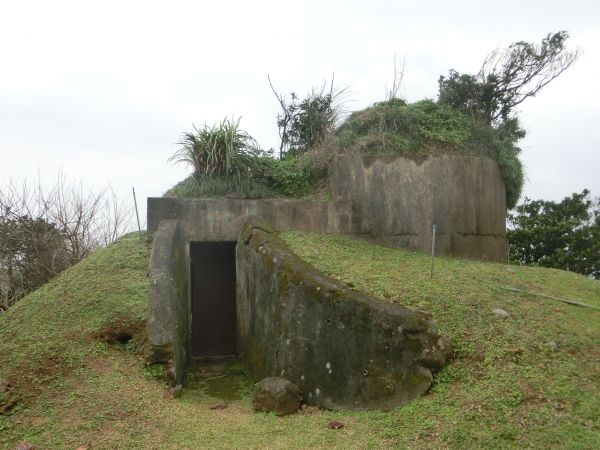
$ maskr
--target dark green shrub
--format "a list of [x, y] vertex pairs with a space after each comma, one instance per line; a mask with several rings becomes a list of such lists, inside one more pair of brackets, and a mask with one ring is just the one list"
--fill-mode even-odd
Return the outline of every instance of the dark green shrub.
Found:
[[511, 226], [507, 233], [510, 249], [511, 262], [521, 265], [536, 265], [574, 271], [600, 280], [600, 203], [592, 201], [588, 189], [580, 193], [575, 193], [559, 202], [527, 199], [509, 215], [508, 220]]
[[314, 185], [314, 175], [310, 167], [306, 165], [298, 158], [291, 158], [287, 159], [277, 160], [277, 163], [273, 165], [273, 187], [285, 196], [298, 197], [306, 194], [310, 192]]
[[259, 182], [269, 187], [281, 195], [288, 197], [300, 197], [313, 192], [319, 178], [313, 158], [310, 154], [305, 154], [300, 157], [294, 156], [289, 156], [282, 159], [264, 158], [260, 158], [255, 174], [255, 179]]

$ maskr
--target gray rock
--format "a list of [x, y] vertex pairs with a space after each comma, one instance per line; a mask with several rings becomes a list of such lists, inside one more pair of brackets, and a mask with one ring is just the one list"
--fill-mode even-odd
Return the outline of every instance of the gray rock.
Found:
[[15, 450], [35, 450], [35, 446], [27, 442], [23, 441], [20, 442], [19, 441], [15, 447]]
[[177, 384], [176, 386], [170, 389], [171, 395], [172, 393], [173, 398], [178, 398], [181, 396], [182, 392], [182, 386], [181, 384]]
[[298, 386], [283, 378], [277, 377], [270, 377], [262, 380], [256, 385], [252, 400], [255, 411], [270, 412], [274, 412], [279, 416], [296, 413], [299, 409], [302, 398]]
[[558, 350], [559, 347], [557, 343], [553, 341], [549, 341], [544, 344], [544, 345], [550, 349], [550, 350], [554, 351]]
[[502, 309], [498, 308], [498, 309], [491, 310], [493, 314], [501, 318], [507, 318], [511, 315], [508, 312]]

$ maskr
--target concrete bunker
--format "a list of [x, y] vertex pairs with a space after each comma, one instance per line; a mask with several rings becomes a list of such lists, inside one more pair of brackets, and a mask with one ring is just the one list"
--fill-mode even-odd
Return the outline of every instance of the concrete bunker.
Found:
[[[305, 402], [330, 408], [357, 408], [388, 407], [405, 403], [426, 390], [431, 382], [431, 374], [445, 363], [449, 344], [437, 335], [427, 316], [363, 296], [320, 276], [289, 252], [273, 231], [299, 230], [348, 235], [392, 246], [428, 251], [431, 245], [430, 232], [432, 221], [438, 224], [439, 253], [495, 261], [505, 261], [505, 189], [496, 162], [486, 158], [450, 156], [414, 160], [400, 157], [367, 157], [346, 154], [335, 160], [330, 173], [332, 200], [208, 198], [190, 199], [148, 198], [148, 229], [154, 236], [149, 272], [151, 280], [148, 361], [166, 363], [174, 384], [184, 384], [186, 367], [193, 358], [238, 353], [255, 378], [284, 375], [303, 389]], [[210, 280], [219, 278], [209, 272], [221, 264], [229, 302], [227, 307], [210, 301]], [[231, 312], [233, 294], [235, 313]]]

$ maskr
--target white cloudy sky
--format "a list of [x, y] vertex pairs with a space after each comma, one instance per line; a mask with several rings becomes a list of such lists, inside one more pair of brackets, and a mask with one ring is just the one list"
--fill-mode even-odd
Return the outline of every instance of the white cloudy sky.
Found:
[[304, 93], [334, 73], [338, 85], [353, 90], [351, 109], [360, 109], [384, 97], [386, 83], [391, 81], [394, 53], [406, 56], [405, 95], [409, 101], [436, 97], [438, 77], [452, 67], [461, 72], [475, 73], [488, 52], [518, 40], [538, 42], [550, 31], [567, 30], [571, 33], [570, 45], [584, 50], [579, 61], [535, 98], [522, 105], [520, 118], [529, 135], [521, 144], [527, 173], [526, 195], [533, 198], [558, 199], [585, 188], [600, 196], [599, 114], [600, 110], [600, 2], [591, 0], [555, 1], [366, 1], [167, 1], [0, 1], [0, 185], [11, 179], [36, 178], [38, 171], [48, 180], [61, 170], [71, 179], [81, 179], [89, 186], [112, 185], [122, 196], [128, 196], [133, 185], [141, 197], [158, 196], [187, 174], [189, 169], [167, 165], [181, 133], [196, 124], [211, 123], [230, 115], [242, 116], [242, 126], [266, 148], [277, 145], [276, 117], [278, 106], [266, 80], [269, 73], [279, 91]]

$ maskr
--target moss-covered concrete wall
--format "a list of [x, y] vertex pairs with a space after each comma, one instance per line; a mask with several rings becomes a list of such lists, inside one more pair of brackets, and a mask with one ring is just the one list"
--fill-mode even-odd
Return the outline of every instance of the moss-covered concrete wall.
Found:
[[450, 353], [449, 343], [436, 333], [429, 318], [423, 313], [374, 299], [354, 291], [342, 284], [326, 277], [294, 254], [268, 225], [252, 220], [244, 227], [237, 246], [237, 284], [238, 351], [243, 361], [254, 377], [282, 376], [299, 385], [307, 403], [327, 408], [365, 409], [397, 406], [408, 402], [426, 391], [432, 382], [432, 373], [443, 366]]
[[163, 363], [167, 366], [168, 375], [173, 384], [183, 384], [186, 366], [188, 361], [189, 348], [189, 246], [176, 220], [163, 220], [155, 232], [149, 266], [150, 290], [149, 296], [150, 312], [148, 323], [148, 333], [149, 341], [146, 358], [149, 363]]

